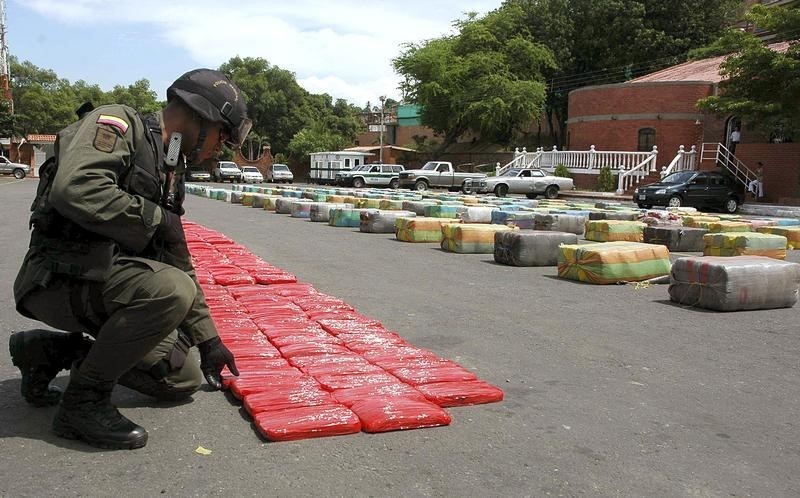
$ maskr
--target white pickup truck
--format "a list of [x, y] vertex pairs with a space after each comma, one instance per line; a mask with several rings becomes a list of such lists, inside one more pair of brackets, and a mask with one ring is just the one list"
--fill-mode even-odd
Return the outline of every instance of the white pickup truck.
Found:
[[462, 172], [456, 172], [451, 162], [443, 161], [428, 161], [421, 169], [407, 170], [399, 173], [400, 187], [409, 188], [421, 191], [434, 187], [448, 188], [450, 190], [460, 190], [466, 193], [482, 187], [485, 182], [486, 175], [482, 173]]

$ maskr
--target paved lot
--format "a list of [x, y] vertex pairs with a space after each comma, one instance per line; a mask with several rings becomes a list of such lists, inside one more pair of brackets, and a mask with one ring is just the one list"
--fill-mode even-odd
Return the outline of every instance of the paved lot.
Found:
[[[271, 263], [291, 271], [321, 291], [343, 298], [369, 317], [376, 318], [414, 344], [457, 361], [507, 392], [504, 403], [451, 409], [453, 423], [449, 427], [372, 435], [364, 434], [286, 443], [266, 443], [257, 437], [246, 417], [222, 393], [200, 392], [191, 403], [177, 406], [151, 404], [147, 398], [119, 387], [114, 399], [125, 413], [150, 431], [148, 446], [139, 451], [106, 452], [54, 437], [48, 430], [54, 409], [30, 409], [18, 395], [19, 376], [5, 351], [0, 352], [0, 488], [0, 495], [165, 495], [543, 496], [547, 495], [658, 496], [797, 496], [800, 491], [800, 469], [798, 308], [721, 314], [671, 305], [665, 286], [592, 286], [556, 279], [554, 268], [513, 268], [494, 264], [491, 255], [446, 254], [434, 245], [397, 242], [392, 235], [366, 234], [189, 195], [186, 217], [225, 233]], [[28, 242], [27, 211], [37, 182], [0, 179], [1, 214], [0, 325], [5, 331], [34, 325], [13, 312], [11, 284]], [[209, 457], [193, 453], [198, 444], [214, 451]]]

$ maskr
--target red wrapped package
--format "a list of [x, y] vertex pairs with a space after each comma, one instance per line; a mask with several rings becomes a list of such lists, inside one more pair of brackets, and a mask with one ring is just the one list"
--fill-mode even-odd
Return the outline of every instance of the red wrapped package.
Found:
[[412, 346], [401, 346], [393, 346], [362, 353], [366, 359], [373, 363], [378, 363], [383, 361], [407, 359], [420, 358], [439, 358], [433, 352]]
[[310, 334], [323, 336], [331, 336], [315, 322], [309, 321], [305, 322], [300, 322], [289, 325], [285, 324], [280, 324], [275, 326], [263, 324], [265, 327], [261, 329], [263, 335], [272, 340], [277, 338], [299, 334]]
[[400, 368], [392, 370], [392, 374], [402, 381], [415, 386], [422, 384], [427, 384], [437, 382], [456, 382], [476, 380], [478, 376], [458, 365], [447, 365], [427, 368]]
[[301, 369], [305, 369], [310, 366], [331, 364], [352, 363], [364, 363], [366, 360], [361, 356], [351, 352], [346, 354], [324, 355], [310, 355], [302, 356], [298, 355], [288, 359], [290, 364]]
[[426, 399], [419, 391], [407, 384], [398, 381], [392, 384], [387, 384], [375, 385], [369, 384], [361, 386], [337, 390], [333, 391], [332, 396], [339, 402], [349, 407], [358, 401], [367, 400], [376, 397], [401, 397], [421, 401]]
[[313, 342], [315, 343], [293, 344], [280, 348], [280, 354], [286, 358], [291, 358], [295, 356], [322, 355], [339, 354], [351, 354], [350, 350], [341, 345]]
[[397, 378], [389, 374], [382, 370], [378, 372], [370, 373], [346, 374], [325, 374], [315, 375], [314, 378], [321, 384], [324, 389], [331, 391], [367, 385], [371, 385], [392, 384], [398, 382]]
[[427, 399], [436, 404], [443, 407], [448, 407], [463, 406], [486, 403], [498, 402], [504, 398], [504, 394], [502, 390], [492, 385], [480, 380], [460, 382], [440, 382], [421, 385], [417, 386], [417, 390], [423, 394]]
[[273, 411], [308, 406], [315, 406], [335, 403], [329, 392], [325, 391], [318, 386], [312, 386], [308, 384], [295, 385], [275, 386], [264, 391], [247, 395], [242, 399], [245, 410], [252, 416], [265, 411]]
[[358, 433], [361, 429], [361, 425], [357, 416], [352, 411], [339, 404], [296, 408], [279, 411], [260, 412], [253, 420], [259, 432], [266, 438], [272, 441], [287, 441], [318, 437], [322, 437]]
[[451, 421], [450, 415], [439, 406], [428, 401], [422, 401], [400, 397], [375, 397], [355, 402], [350, 408], [362, 422], [362, 430], [371, 433], [449, 425]]
[[384, 331], [386, 330], [379, 321], [367, 319], [349, 320], [327, 318], [317, 320], [320, 325], [327, 331], [333, 335], [337, 335], [341, 333], [360, 333], [372, 331]]
[[311, 342], [318, 343], [339, 344], [340, 346], [343, 342], [334, 336], [322, 331], [322, 335], [310, 333], [300, 333], [285, 335], [271, 338], [272, 343], [277, 347], [280, 348], [293, 344], [302, 344]]
[[270, 293], [273, 294], [286, 297], [293, 296], [302, 296], [310, 294], [317, 294], [316, 290], [311, 284], [299, 283], [273, 284], [267, 286]]
[[265, 286], [256, 284], [250, 284], [248, 285], [242, 285], [228, 286], [227, 289], [230, 294], [235, 298], [238, 299], [244, 296], [258, 295], [259, 296], [270, 298], [269, 296], [265, 296]]
[[374, 373], [386, 373], [383, 369], [362, 359], [361, 361], [330, 363], [326, 363], [314, 365], [306, 365], [301, 370], [315, 377], [322, 375], [348, 375]]
[[390, 373], [399, 368], [428, 368], [444, 366], [459, 366], [458, 364], [450, 360], [437, 357], [424, 357], [420, 358], [394, 358], [375, 361], [374, 363]]
[[243, 358], [247, 357], [256, 358], [276, 358], [281, 357], [280, 353], [274, 346], [267, 344], [232, 342], [226, 345], [233, 355], [237, 358]]
[[287, 370], [263, 375], [234, 377], [229, 384], [229, 387], [234, 396], [241, 399], [248, 395], [254, 394], [283, 386], [301, 386], [305, 385], [319, 387], [319, 383], [313, 378], [298, 371], [292, 372]]
[[256, 282], [263, 284], [280, 284], [297, 283], [297, 277], [291, 273], [285, 272], [277, 272], [255, 271], [251, 273]]

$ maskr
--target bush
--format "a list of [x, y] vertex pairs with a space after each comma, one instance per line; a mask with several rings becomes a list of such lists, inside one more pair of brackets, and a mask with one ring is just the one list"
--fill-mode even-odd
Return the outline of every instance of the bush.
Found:
[[597, 183], [597, 190], [603, 192], [608, 192], [615, 191], [617, 186], [613, 175], [609, 166], [602, 167], [598, 176]]
[[563, 163], [559, 163], [555, 168], [553, 174], [555, 176], [568, 178], [572, 178], [572, 174], [570, 173], [568, 169]]

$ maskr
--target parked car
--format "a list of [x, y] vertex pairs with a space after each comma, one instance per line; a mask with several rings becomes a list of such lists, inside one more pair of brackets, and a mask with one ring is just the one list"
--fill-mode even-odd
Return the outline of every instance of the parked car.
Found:
[[274, 183], [293, 183], [293, 174], [287, 165], [278, 163], [270, 165], [267, 171], [267, 176], [266, 181]]
[[719, 209], [728, 213], [733, 213], [737, 211], [742, 202], [742, 195], [734, 188], [732, 180], [721, 173], [712, 171], [680, 171], [669, 175], [658, 182], [639, 187], [634, 191], [633, 200], [640, 208], [649, 208], [653, 206], [667, 206], [671, 207], [688, 206], [698, 208], [706, 208]]
[[388, 187], [394, 189], [399, 188], [399, 173], [405, 170], [404, 166], [395, 164], [368, 164], [358, 166], [351, 170], [338, 172], [336, 175], [335, 184], [343, 186], [351, 186], [355, 188], [361, 188], [366, 186], [383, 187]]
[[245, 166], [241, 168], [242, 173], [243, 181], [249, 183], [262, 183], [264, 180], [263, 176], [260, 171], [256, 167], [250, 166]]
[[236, 182], [240, 182], [242, 179], [242, 172], [236, 163], [231, 161], [219, 161], [215, 167], [212, 173], [214, 181], [219, 182], [230, 181], [231, 183]]
[[211, 181], [211, 174], [203, 168], [198, 167], [194, 167], [189, 169], [187, 177], [187, 180], [192, 181], [198, 182], [203, 181]]
[[573, 179], [551, 175], [541, 169], [511, 168], [500, 175], [486, 178], [486, 185], [477, 191], [484, 193], [493, 192], [498, 197], [503, 197], [510, 193], [525, 194], [527, 198], [533, 199], [542, 194], [548, 199], [556, 198], [560, 190], [570, 190], [574, 188]]
[[23, 179], [30, 171], [30, 166], [24, 164], [11, 162], [9, 159], [3, 156], [0, 156], [0, 174], [9, 174], [13, 175], [17, 179]]
[[422, 168], [404, 171], [399, 174], [400, 186], [404, 188], [411, 188], [418, 191], [423, 191], [433, 187], [441, 187], [455, 191], [460, 190], [465, 193], [481, 189], [486, 175], [481, 173], [457, 171], [449, 161], [428, 161]]

